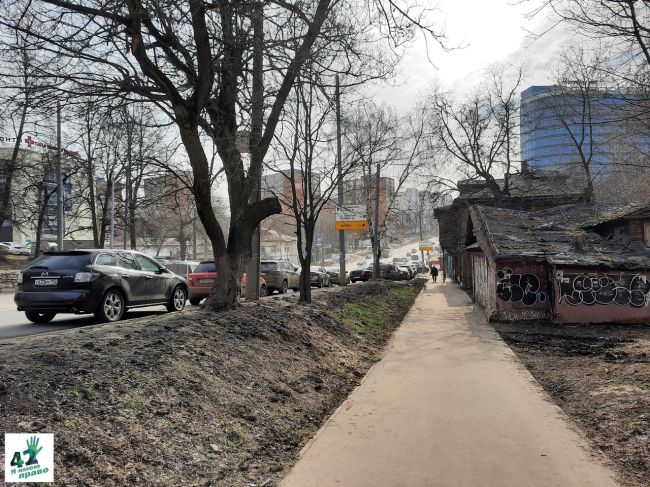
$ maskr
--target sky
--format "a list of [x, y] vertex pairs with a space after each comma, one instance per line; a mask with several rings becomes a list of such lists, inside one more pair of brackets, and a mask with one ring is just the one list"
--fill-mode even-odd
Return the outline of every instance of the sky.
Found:
[[448, 46], [457, 48], [447, 52], [435, 47], [429, 50], [431, 61], [427, 58], [427, 48], [422, 35], [406, 52], [401, 63], [401, 73], [392, 87], [376, 86], [369, 91], [380, 100], [406, 111], [436, 80], [445, 91], [451, 90], [459, 94], [470, 92], [480, 79], [486, 68], [498, 61], [518, 65], [524, 62], [528, 68], [524, 86], [550, 83], [549, 72], [553, 61], [563, 45], [576, 42], [563, 26], [554, 28], [550, 33], [535, 41], [530, 32], [541, 33], [552, 25], [549, 15], [543, 12], [530, 19], [527, 14], [531, 13], [539, 0], [520, 1], [516, 0], [438, 0], [438, 13], [432, 17], [437, 26], [444, 28]]

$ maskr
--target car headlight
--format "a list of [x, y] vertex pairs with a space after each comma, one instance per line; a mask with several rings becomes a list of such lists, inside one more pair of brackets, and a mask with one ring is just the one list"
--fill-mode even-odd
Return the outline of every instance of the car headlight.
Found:
[[17, 282], [18, 284], [22, 284], [23, 282], [23, 273], [21, 272], [19, 272], [17, 278]]
[[97, 279], [100, 275], [99, 273], [87, 272], [79, 272], [75, 274], [75, 276], [74, 283], [82, 283], [91, 282]]

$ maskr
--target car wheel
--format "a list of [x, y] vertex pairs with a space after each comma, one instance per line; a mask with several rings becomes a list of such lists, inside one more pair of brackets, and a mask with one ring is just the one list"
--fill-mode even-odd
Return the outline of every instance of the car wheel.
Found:
[[187, 298], [187, 294], [183, 286], [179, 285], [174, 288], [170, 300], [166, 307], [169, 312], [180, 311], [184, 309], [186, 302]]
[[121, 292], [116, 289], [109, 289], [104, 295], [100, 303], [98, 308], [95, 312], [96, 319], [101, 322], [115, 322], [121, 320], [125, 312], [125, 301]]
[[28, 320], [34, 323], [42, 324], [49, 323], [56, 315], [57, 313], [49, 312], [26, 311], [25, 314]]
[[190, 304], [196, 306], [200, 304], [201, 300], [200, 298], [192, 298], [190, 299], [189, 300]]
[[283, 281], [280, 290], [279, 288], [279, 292], [280, 294], [284, 294], [287, 292], [288, 288], [288, 284], [286, 280], [284, 281]]
[[266, 286], [261, 286], [260, 291], [260, 297], [266, 297], [268, 295]]

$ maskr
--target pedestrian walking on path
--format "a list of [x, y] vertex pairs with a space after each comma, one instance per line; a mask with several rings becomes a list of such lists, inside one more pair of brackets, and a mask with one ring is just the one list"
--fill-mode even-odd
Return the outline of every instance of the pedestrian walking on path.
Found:
[[360, 385], [333, 415], [301, 453], [301, 458], [281, 483], [282, 487], [616, 487], [612, 472], [601, 454], [592, 450], [583, 436], [552, 401], [487, 322], [483, 314], [457, 285], [437, 286], [427, 284], [403, 322], [383, 359], [373, 366]]
[[433, 282], [437, 282], [438, 270], [436, 266], [432, 266], [430, 270]]

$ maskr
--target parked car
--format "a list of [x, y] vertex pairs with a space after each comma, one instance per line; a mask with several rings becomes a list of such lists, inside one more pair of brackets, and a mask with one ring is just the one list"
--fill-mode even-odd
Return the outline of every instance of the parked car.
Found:
[[402, 280], [402, 274], [398, 267], [393, 264], [380, 264], [380, 271], [382, 279], [397, 280]]
[[408, 279], [410, 279], [414, 277], [415, 275], [412, 268], [410, 266], [404, 265], [400, 265], [399, 268], [400, 270], [404, 270], [406, 271], [408, 275]]
[[[217, 271], [215, 261], [201, 261], [187, 277], [188, 287], [188, 293], [190, 304], [195, 305], [199, 305], [202, 299], [206, 298], [212, 293], [217, 276]], [[246, 274], [244, 274], [240, 282], [240, 286], [237, 292], [239, 296], [245, 294], [246, 284]], [[259, 281], [260, 287], [260, 296], [267, 296], [267, 288], [266, 281], [261, 277]]]
[[[339, 283], [340, 271], [340, 267], [336, 266], [334, 267], [330, 267], [326, 268], [326, 270], [330, 278], [331, 283], [334, 284], [341, 284]], [[351, 282], [350, 277], [350, 272], [346, 270], [345, 275], [346, 283], [350, 283]]]
[[356, 268], [350, 271], [350, 279], [352, 283], [359, 281], [365, 282], [371, 280], [373, 275], [373, 271], [371, 267], [365, 268]]
[[[39, 246], [41, 252], [50, 252], [57, 251], [58, 247], [57, 243], [48, 241], [41, 241]], [[30, 251], [30, 255], [35, 255], [36, 242], [28, 241], [26, 244]]]
[[404, 266], [397, 266], [400, 271], [402, 275], [402, 279], [405, 280], [409, 280], [411, 277], [411, 275], [408, 268]]
[[161, 262], [164, 266], [164, 267], [178, 275], [182, 276], [186, 279], [189, 274], [193, 272], [194, 268], [198, 266], [198, 262], [181, 261], [175, 260], [177, 261], [167, 261]]
[[329, 275], [324, 267], [314, 266], [310, 266], [310, 281], [311, 285], [315, 285], [319, 288], [331, 286], [331, 280]]
[[[268, 292], [266, 282], [261, 276], [259, 279], [259, 296], [264, 297], [268, 295]], [[241, 280], [239, 293], [240, 297], [245, 296], [246, 290], [246, 273], [244, 273]]]
[[149, 257], [138, 252], [95, 249], [45, 252], [19, 273], [17, 289], [14, 299], [19, 311], [24, 311], [28, 320], [37, 323], [48, 323], [59, 313], [93, 313], [99, 322], [120, 321], [127, 309], [146, 306], [165, 305], [169, 311], [180, 311], [184, 308], [188, 293], [187, 286], [182, 278], [166, 269]]
[[265, 279], [269, 294], [276, 290], [282, 295], [289, 289], [298, 290], [299, 286], [300, 273], [297, 267], [287, 261], [279, 260], [265, 260], [260, 263], [261, 276]]
[[30, 248], [24, 245], [13, 242], [1, 242], [2, 248], [7, 248], [10, 254], [15, 255], [23, 255], [30, 256], [31, 252]]

